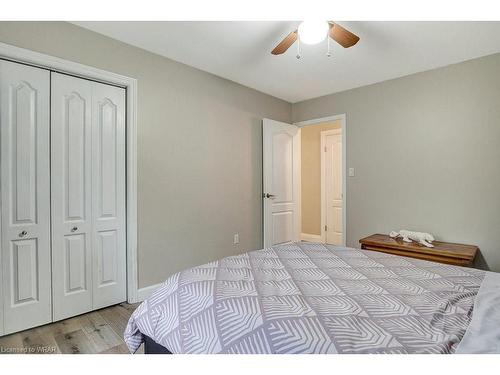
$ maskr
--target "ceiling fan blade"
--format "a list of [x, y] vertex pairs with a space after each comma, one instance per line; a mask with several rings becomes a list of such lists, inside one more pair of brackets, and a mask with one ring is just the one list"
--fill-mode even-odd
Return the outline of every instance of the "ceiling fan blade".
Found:
[[348, 48], [354, 45], [358, 42], [360, 38], [354, 34], [344, 28], [338, 24], [333, 22], [329, 22], [330, 25], [329, 36], [338, 43], [345, 48]]
[[274, 55], [277, 55], [282, 54], [287, 51], [287, 49], [297, 40], [298, 34], [296, 29], [295, 31], [293, 31], [289, 34], [273, 49], [271, 53]]

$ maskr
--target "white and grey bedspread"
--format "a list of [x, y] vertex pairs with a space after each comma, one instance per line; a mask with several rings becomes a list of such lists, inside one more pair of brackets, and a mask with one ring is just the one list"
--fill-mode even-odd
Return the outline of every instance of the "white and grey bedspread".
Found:
[[230, 257], [183, 271], [172, 276], [135, 310], [125, 331], [125, 340], [131, 352], [135, 352], [143, 341], [143, 334], [148, 336], [174, 353], [454, 353], [461, 341], [471, 320], [475, 300], [487, 271], [445, 265], [370, 251], [303, 242], [283, 245]]

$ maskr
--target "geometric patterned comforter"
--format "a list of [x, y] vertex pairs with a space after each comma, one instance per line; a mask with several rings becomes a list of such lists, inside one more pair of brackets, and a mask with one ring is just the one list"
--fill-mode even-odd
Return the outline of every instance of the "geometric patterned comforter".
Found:
[[480, 270], [446, 265], [371, 251], [320, 244], [300, 242], [273, 247], [226, 258], [180, 272], [172, 276], [132, 313], [124, 335], [130, 351], [134, 353], [143, 341], [143, 333], [174, 353], [453, 353], [460, 342], [470, 322], [475, 299], [485, 274]]

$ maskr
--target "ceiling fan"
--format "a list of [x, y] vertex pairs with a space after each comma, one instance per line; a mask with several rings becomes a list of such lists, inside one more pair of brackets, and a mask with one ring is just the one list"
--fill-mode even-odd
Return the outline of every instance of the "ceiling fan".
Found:
[[314, 21], [305, 21], [300, 24], [298, 28], [287, 35], [271, 52], [274, 55], [280, 55], [287, 51], [290, 46], [296, 41], [298, 40], [299, 45], [298, 46], [299, 52], [296, 58], [300, 58], [300, 42], [308, 44], [315, 44], [319, 43], [328, 37], [328, 51], [327, 55], [330, 56], [329, 43], [331, 38], [341, 45], [342, 47], [347, 48], [354, 46], [358, 42], [360, 38], [338, 24], [331, 21], [326, 22], [322, 21], [318, 22]]

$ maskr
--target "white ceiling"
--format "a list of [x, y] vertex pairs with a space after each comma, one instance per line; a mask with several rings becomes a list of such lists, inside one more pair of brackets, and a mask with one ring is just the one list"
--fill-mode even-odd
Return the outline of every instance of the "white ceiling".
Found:
[[297, 26], [299, 22], [207, 22], [105, 22], [73, 22], [78, 25], [113, 38], [214, 74], [293, 103], [304, 100], [419, 72], [483, 56], [500, 52], [500, 22], [338, 22], [360, 37], [358, 44], [348, 50], [334, 43], [333, 57], [326, 58], [326, 42], [315, 46], [302, 45], [302, 59], [296, 60], [296, 45], [292, 46], [283, 56], [274, 56], [269, 53], [279, 41]]

